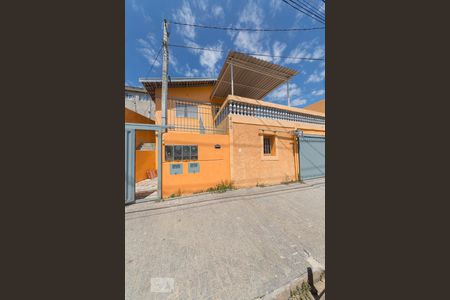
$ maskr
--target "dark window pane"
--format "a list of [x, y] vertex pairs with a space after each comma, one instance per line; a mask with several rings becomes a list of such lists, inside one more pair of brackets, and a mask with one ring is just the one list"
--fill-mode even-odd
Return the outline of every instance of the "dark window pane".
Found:
[[191, 148], [191, 160], [197, 160], [198, 158], [198, 146], [196, 145], [190, 146]]
[[174, 160], [182, 160], [182, 146], [177, 145], [175, 146], [174, 147]]
[[190, 146], [183, 146], [183, 160], [190, 160]]
[[165, 160], [168, 161], [173, 161], [174, 157], [174, 149], [173, 145], [165, 145]]
[[271, 154], [271, 138], [269, 137], [264, 137], [264, 144], [263, 142], [264, 150], [264, 154]]

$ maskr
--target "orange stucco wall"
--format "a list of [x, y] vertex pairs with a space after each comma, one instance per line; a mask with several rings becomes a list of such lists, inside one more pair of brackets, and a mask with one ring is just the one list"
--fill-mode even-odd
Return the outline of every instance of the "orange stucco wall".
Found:
[[[275, 133], [269, 130], [283, 130], [282, 128], [271, 126], [262, 126], [246, 124], [233, 123], [232, 128], [233, 159], [232, 162], [233, 167], [231, 176], [234, 183], [237, 187], [243, 187], [254, 186], [258, 184], [265, 184], [267, 185], [279, 183], [283, 181], [297, 180], [297, 173], [296, 142], [292, 135], [285, 133]], [[265, 134], [273, 136], [275, 140], [275, 155], [271, 156], [263, 155], [263, 137]], [[260, 131], [261, 127], [268, 131]]]
[[[156, 155], [156, 151], [145, 151], [135, 150], [135, 181], [138, 182], [147, 178], [147, 170], [157, 170]], [[154, 124], [154, 121], [126, 108], [125, 109], [125, 122], [130, 123], [150, 124]], [[136, 130], [135, 143], [137, 148], [143, 143], [156, 143], [155, 132], [153, 131], [146, 131]]]
[[[254, 186], [258, 184], [277, 184], [285, 181], [298, 180], [298, 156], [297, 141], [289, 131], [300, 129], [309, 134], [325, 136], [325, 125], [302, 123], [278, 120], [261, 119], [243, 116], [233, 116], [222, 123], [228, 127], [229, 135], [200, 134], [175, 131], [170, 131], [163, 134], [163, 144], [186, 145], [198, 145], [198, 161], [200, 165], [200, 173], [194, 174], [188, 174], [188, 162], [183, 162], [183, 175], [170, 175], [170, 164], [179, 162], [165, 162], [163, 156], [162, 179], [162, 193], [164, 198], [179, 194], [188, 194], [203, 191], [223, 181], [233, 182], [236, 187], [243, 187]], [[170, 88], [168, 98], [188, 99], [203, 102], [210, 102], [209, 96], [213, 87], [192, 87], [188, 88]], [[263, 134], [273, 135], [275, 139], [275, 155], [266, 157], [263, 153]], [[156, 124], [160, 123], [161, 112], [160, 89], [156, 89]], [[172, 108], [168, 106], [168, 117], [170, 118]], [[214, 144], [220, 144], [222, 149], [215, 149]], [[223, 100], [215, 100], [211, 102], [223, 103]]]
[[135, 156], [136, 163], [135, 168], [135, 173], [136, 179], [135, 177], [136, 182], [138, 182], [142, 180], [147, 179], [147, 171], [150, 170], [155, 170], [157, 169], [156, 158], [156, 151], [136, 151]]
[[[294, 136], [289, 132], [296, 129], [300, 129], [309, 134], [320, 135], [325, 135], [325, 127], [321, 125], [307, 124], [302, 124], [288, 121], [272, 120], [263, 120], [252, 117], [240, 116], [232, 116], [230, 119], [230, 167], [231, 179], [236, 187], [248, 187], [260, 184], [268, 185], [281, 183], [287, 181], [298, 180], [298, 153], [297, 142]], [[263, 153], [263, 135], [269, 135], [274, 137], [275, 141], [274, 155], [268, 156]]]
[[[175, 175], [170, 175], [170, 164], [179, 162], [166, 162], [164, 156], [162, 165], [163, 171], [162, 183], [163, 197], [169, 197], [173, 194], [188, 194], [196, 192], [204, 191], [209, 188], [213, 187], [222, 181], [230, 182], [230, 170], [229, 139], [229, 135], [198, 134], [196, 133], [172, 132], [164, 133], [164, 145], [174, 144], [175, 145], [198, 145], [198, 160], [192, 162], [198, 162], [200, 166], [200, 172], [193, 174], [188, 173], [188, 161], [181, 162], [183, 165], [183, 174]], [[220, 144], [222, 148], [216, 149], [215, 144]]]
[[325, 113], [325, 99], [318, 101], [308, 106], [304, 107], [304, 109], [320, 112]]

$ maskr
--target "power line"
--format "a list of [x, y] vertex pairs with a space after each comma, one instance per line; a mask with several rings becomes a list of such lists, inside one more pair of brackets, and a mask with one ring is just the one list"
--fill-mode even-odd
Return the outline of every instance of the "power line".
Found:
[[157, 55], [154, 60], [152, 64], [150, 69], [149, 70], [146, 74], [145, 77], [147, 77], [152, 70], [155, 64], [155, 63], [159, 56], [163, 47], [162, 44], [161, 46], [157, 54]]
[[289, 2], [285, 1], [287, 0], [282, 0], [282, 1], [290, 6], [294, 9], [302, 13], [319, 22], [323, 24], [325, 23], [321, 20], [322, 19], [317, 18], [312, 15], [309, 14], [302, 9], [295, 6]]
[[178, 22], [170, 21], [171, 24], [187, 26], [195, 27], [199, 28], [216, 29], [222, 30], [239, 31], [268, 31], [272, 32], [277, 31], [305, 31], [316, 30], [325, 29], [325, 27], [321, 27], [301, 28], [296, 28], [274, 29], [268, 29], [248, 28], [244, 28], [226, 27], [214, 26], [195, 24], [191, 24]]
[[[240, 52], [247, 55], [259, 56], [276, 58], [291, 59], [306, 60], [319, 61], [323, 61], [326, 59], [324, 58], [316, 58], [300, 57], [280, 56], [271, 55], [265, 54], [252, 53]], [[229, 51], [228, 50], [224, 50], [208, 48], [199, 47], [195, 47], [184, 45], [168, 44], [172, 47], [183, 48], [193, 49], [207, 51], [220, 52], [224, 53]]]
[[299, 0], [287, 0], [294, 4], [298, 7], [304, 10], [310, 14], [323, 21], [323, 22], [325, 21], [325, 17], [319, 12], [317, 10], [314, 6], [313, 9], [310, 8], [305, 5], [304, 1], [301, 1], [304, 3], [300, 3]]
[[325, 18], [325, 16], [321, 10], [317, 7], [312, 4], [311, 1], [301, 0], [297, 0], [298, 3], [298, 1], [302, 2], [312, 10], [318, 14], [322, 17]]
[[304, 10], [293, 5], [289, 2], [285, 1], [287, 0], [282, 0], [282, 1], [290, 6], [296, 10], [303, 13], [304, 14], [317, 21], [323, 24], [325, 24], [324, 21], [308, 13]]

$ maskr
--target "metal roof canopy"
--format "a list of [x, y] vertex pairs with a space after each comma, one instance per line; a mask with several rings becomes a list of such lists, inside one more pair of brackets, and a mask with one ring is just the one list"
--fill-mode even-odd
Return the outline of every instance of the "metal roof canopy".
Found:
[[[211, 78], [183, 77], [181, 78], [171, 78], [168, 82], [168, 87], [171, 88], [181, 87], [200, 86], [213, 86], [216, 82], [216, 78]], [[143, 85], [154, 101], [155, 97], [155, 89], [162, 87], [162, 82], [161, 78], [140, 78], [139, 80]]]
[[[232, 93], [231, 82], [233, 81], [234, 90], [234, 95], [255, 99], [261, 99], [276, 88], [287, 81], [293, 76], [299, 73], [298, 71], [262, 60], [245, 54], [234, 51], [230, 51], [225, 61], [216, 83], [211, 94], [210, 98], [225, 98]], [[230, 77], [233, 72], [233, 80]], [[233, 69], [231, 73], [231, 65]]]

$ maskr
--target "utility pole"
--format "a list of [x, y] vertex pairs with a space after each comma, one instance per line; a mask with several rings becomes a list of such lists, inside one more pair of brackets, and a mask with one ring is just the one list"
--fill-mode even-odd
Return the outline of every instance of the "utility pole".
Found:
[[157, 189], [159, 198], [162, 199], [162, 177], [163, 172], [162, 168], [163, 146], [163, 135], [167, 130], [167, 108], [168, 86], [168, 27], [168, 23], [166, 19], [164, 19], [163, 24], [163, 53], [162, 76], [162, 80], [161, 103], [161, 123], [162, 127], [158, 131], [157, 139], [158, 155], [157, 159], [158, 167], [158, 184]]
[[287, 91], [287, 95], [288, 105], [290, 108], [291, 104], [289, 90], [289, 79], [286, 83]]
[[[162, 76], [162, 81], [161, 104], [161, 125], [166, 126], [167, 124], [167, 108], [168, 86], [168, 62], [169, 58], [168, 49], [168, 23], [166, 19], [164, 19], [163, 24], [163, 53]], [[163, 130], [164, 132], [167, 130], [164, 126]]]

